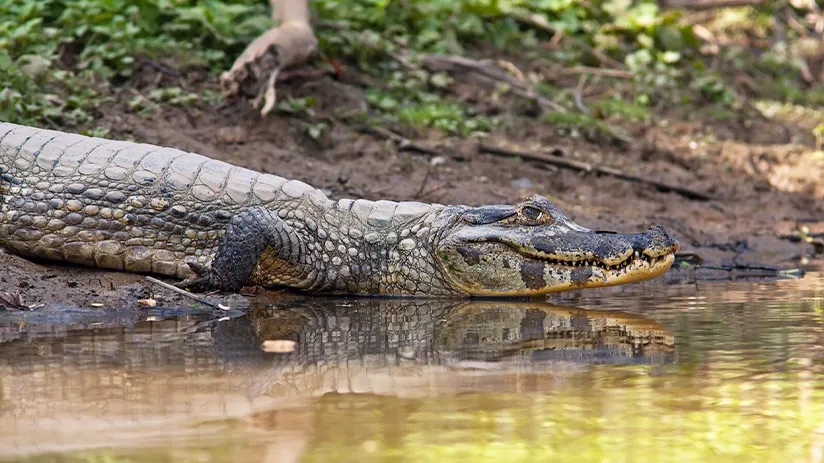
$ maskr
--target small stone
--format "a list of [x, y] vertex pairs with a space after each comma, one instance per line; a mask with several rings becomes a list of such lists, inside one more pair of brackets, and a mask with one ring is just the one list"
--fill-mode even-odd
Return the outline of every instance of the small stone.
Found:
[[218, 143], [227, 144], [242, 144], [248, 140], [248, 132], [244, 127], [240, 126], [219, 127], [215, 133], [215, 138]]

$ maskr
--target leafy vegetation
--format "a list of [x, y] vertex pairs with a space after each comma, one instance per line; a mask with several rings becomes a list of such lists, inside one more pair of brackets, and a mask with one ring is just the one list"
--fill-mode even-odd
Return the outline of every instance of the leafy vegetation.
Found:
[[[611, 115], [643, 121], [647, 108], [664, 103], [734, 105], [738, 97], [720, 71], [706, 68], [692, 24], [675, 11], [662, 11], [653, 0], [594, 0], [586, 3], [569, 0], [432, 0], [411, 2], [378, 0], [313, 0], [321, 57], [330, 56], [356, 64], [361, 72], [379, 77], [386, 86], [369, 90], [367, 97], [372, 109], [383, 117], [463, 136], [493, 128], [497, 122], [448, 97], [446, 75], [406, 70], [393, 57], [399, 52], [472, 55], [474, 51], [496, 48], [523, 57], [573, 65], [601, 66], [607, 60], [633, 73], [633, 83], [622, 98], [609, 97], [594, 103], [594, 113], [584, 115], [596, 121]], [[111, 97], [114, 89], [130, 85], [135, 65], [146, 58], [175, 63], [176, 67], [199, 66], [215, 76], [227, 68], [248, 43], [272, 25], [266, 0], [22, 0], [0, 4], [0, 79], [7, 84], [0, 92], [0, 118], [16, 122], [74, 126], [88, 123], [96, 117], [95, 108]], [[777, 82], [777, 96], [790, 102], [808, 97], [797, 84], [799, 61], [785, 45], [771, 48], [756, 58], [731, 48], [722, 52], [723, 59], [741, 68], [753, 65], [763, 79]], [[768, 34], [773, 26], [771, 9], [740, 8], [719, 17], [717, 29], [727, 34]], [[150, 95], [134, 97], [127, 106], [132, 110], [151, 113], [153, 103], [183, 105], [200, 100], [181, 89], [159, 89]], [[557, 47], [541, 46], [553, 38], [562, 37]], [[538, 76], [538, 86], [545, 84], [548, 76]]]

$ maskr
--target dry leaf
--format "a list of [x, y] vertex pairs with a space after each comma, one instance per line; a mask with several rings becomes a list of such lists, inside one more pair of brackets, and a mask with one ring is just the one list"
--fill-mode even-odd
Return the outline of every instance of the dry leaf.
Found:
[[281, 353], [285, 353], [294, 352], [296, 348], [297, 343], [295, 341], [287, 340], [268, 340], [263, 342], [262, 348], [264, 352]]
[[140, 299], [139, 301], [138, 299], [138, 304], [145, 306], [151, 307], [155, 307], [157, 305], [157, 301], [154, 299]]

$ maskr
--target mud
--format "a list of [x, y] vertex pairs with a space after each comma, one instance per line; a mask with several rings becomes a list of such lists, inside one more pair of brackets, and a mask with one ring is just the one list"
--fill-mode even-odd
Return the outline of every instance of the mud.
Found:
[[[536, 193], [551, 198], [576, 221], [588, 227], [633, 233], [655, 223], [668, 227], [682, 243], [682, 252], [698, 254], [708, 265], [736, 265], [753, 263], [800, 267], [815, 253], [812, 243], [794, 243], [780, 238], [806, 226], [811, 233], [824, 232], [824, 160], [812, 154], [811, 129], [817, 121], [776, 116], [770, 119], [744, 111], [736, 118], [720, 121], [674, 110], [656, 112], [651, 123], [622, 124], [632, 142], [624, 144], [608, 139], [563, 136], [551, 125], [519, 113], [523, 106], [513, 102], [489, 103], [473, 88], [458, 89], [459, 95], [483, 111], [513, 116], [503, 128], [484, 137], [482, 142], [514, 149], [566, 156], [571, 159], [618, 168], [628, 173], [694, 189], [712, 195], [712, 201], [697, 201], [626, 180], [565, 170], [539, 163], [477, 153], [478, 139], [464, 140], [405, 127], [385, 127], [411, 139], [429, 144], [443, 154], [435, 156], [400, 150], [391, 142], [366, 133], [340, 115], [362, 114], [367, 106], [356, 77], [296, 79], [278, 84], [279, 99], [313, 96], [316, 100], [311, 117], [277, 113], [263, 119], [247, 105], [236, 103], [211, 106], [203, 102], [183, 107], [168, 105], [154, 106], [144, 115], [129, 110], [127, 101], [157, 86], [178, 86], [199, 94], [219, 90], [217, 80], [198, 71], [182, 72], [180, 77], [163, 74], [149, 67], [139, 70], [129, 87], [120, 90], [113, 102], [99, 108], [101, 118], [89, 126], [109, 129], [108, 138], [129, 139], [187, 150], [263, 172], [298, 179], [324, 190], [333, 198], [347, 197], [471, 204], [511, 203]], [[6, 253], [0, 256], [0, 290], [19, 291], [28, 303], [61, 302], [82, 307], [96, 302], [107, 307], [132, 306], [147, 295], [163, 295], [171, 304], [186, 301], [146, 283], [142, 276], [29, 262]], [[330, 126], [317, 140], [309, 136], [307, 129], [321, 120]], [[74, 132], [83, 128], [55, 127]]]

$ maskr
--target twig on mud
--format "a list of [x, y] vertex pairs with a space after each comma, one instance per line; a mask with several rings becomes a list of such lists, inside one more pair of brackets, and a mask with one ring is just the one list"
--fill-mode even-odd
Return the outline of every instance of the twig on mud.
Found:
[[479, 152], [511, 157], [517, 157], [537, 161], [564, 168], [580, 171], [612, 176], [621, 179], [633, 182], [654, 186], [660, 191], [667, 192], [674, 192], [692, 200], [708, 201], [713, 199], [709, 195], [686, 188], [633, 175], [610, 167], [593, 165], [585, 162], [572, 160], [544, 154], [519, 151], [487, 145], [482, 143], [477, 148]]
[[631, 72], [617, 69], [612, 69], [598, 68], [586, 66], [575, 66], [567, 69], [563, 69], [558, 72], [561, 74], [586, 74], [624, 79], [629, 79], [633, 78], [633, 74]]
[[447, 155], [423, 144], [413, 141], [384, 128], [368, 126], [362, 126], [358, 130], [374, 135], [397, 142], [397, 148], [402, 151], [407, 150], [411, 150], [435, 156], [445, 156]]
[[574, 92], [574, 99], [576, 106], [582, 113], [587, 114], [589, 112], [583, 102], [583, 91], [586, 84], [588, 74], [581, 74], [577, 85]]
[[216, 309], [221, 307], [217, 304], [213, 303], [201, 297], [190, 292], [177, 287], [167, 283], [161, 281], [149, 276], [146, 276], [146, 280], [152, 283], [179, 294], [190, 298], [198, 302]]
[[422, 195], [432, 170], [432, 164], [428, 162], [426, 171], [420, 186], [419, 188], [413, 197], [413, 199], [419, 199]]
[[139, 59], [141, 61], [162, 73], [176, 78], [180, 78], [181, 74], [177, 71], [159, 62], [154, 60], [147, 57], [143, 57]]
[[447, 181], [439, 184], [423, 192], [418, 196], [415, 198], [418, 199], [424, 198], [441, 189], [451, 184]]
[[0, 311], [7, 310], [32, 310], [33, 306], [26, 305], [22, 296], [19, 291], [13, 291], [11, 292], [0, 292]]

